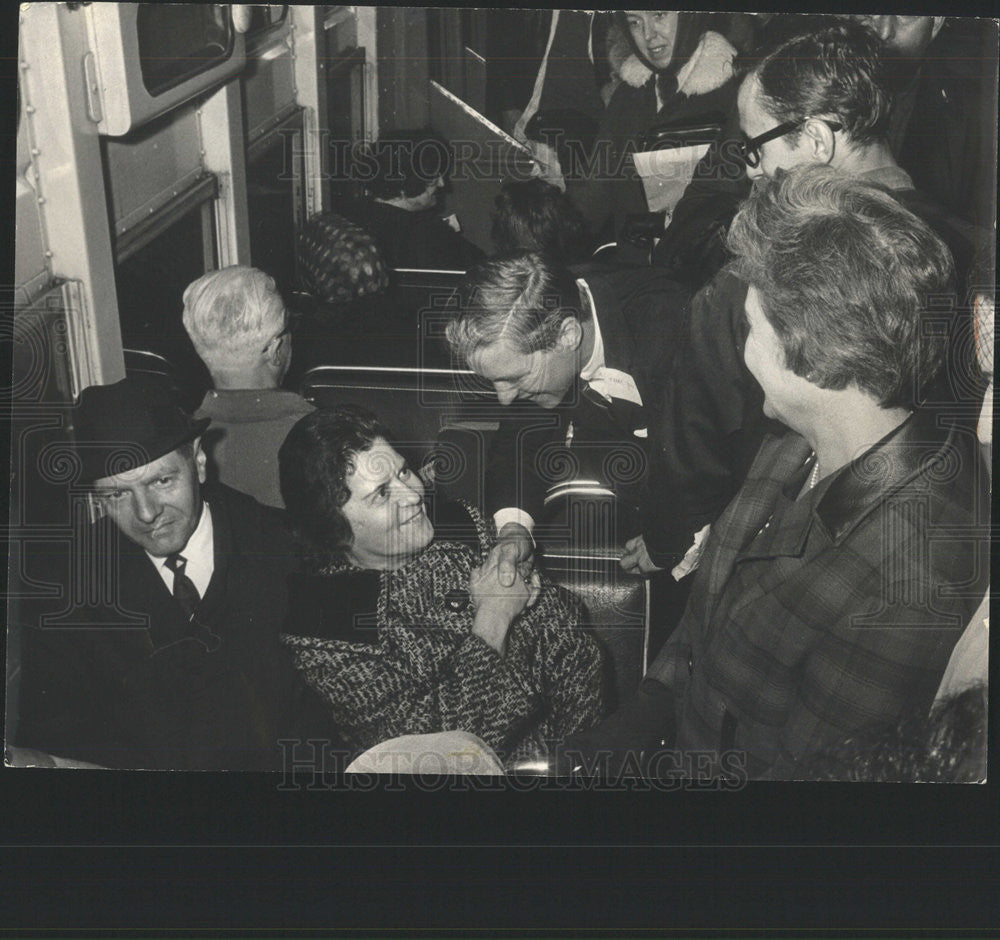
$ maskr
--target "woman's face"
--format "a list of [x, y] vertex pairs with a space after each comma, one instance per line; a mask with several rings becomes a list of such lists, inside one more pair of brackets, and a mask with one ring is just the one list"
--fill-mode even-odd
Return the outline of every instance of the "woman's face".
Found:
[[423, 506], [424, 486], [420, 479], [406, 464], [403, 458], [382, 438], [377, 438], [370, 449], [354, 455], [355, 469], [347, 475], [346, 482], [351, 494], [342, 511], [351, 525], [353, 543], [346, 553], [350, 561], [363, 568], [383, 570], [398, 568], [431, 542], [435, 532]]
[[639, 51], [656, 70], [665, 69], [672, 61], [677, 32], [678, 12], [636, 11], [626, 11], [626, 19], [634, 41]]
[[761, 306], [758, 293], [754, 287], [749, 287], [745, 303], [745, 314], [749, 330], [744, 347], [745, 364], [764, 392], [763, 412], [767, 417], [778, 420], [798, 431], [796, 416], [802, 399], [802, 389], [808, 384], [805, 379], [798, 376], [787, 366], [785, 352], [780, 340]]

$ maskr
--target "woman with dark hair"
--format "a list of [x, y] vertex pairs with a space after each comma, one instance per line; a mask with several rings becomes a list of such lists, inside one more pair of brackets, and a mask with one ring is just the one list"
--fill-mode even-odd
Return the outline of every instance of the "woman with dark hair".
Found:
[[395, 131], [384, 135], [363, 153], [353, 169], [354, 177], [364, 184], [368, 194], [365, 198], [337, 202], [336, 211], [372, 234], [389, 268], [421, 268], [465, 270], [483, 257], [482, 251], [463, 237], [440, 216], [439, 203], [450, 173], [452, 159], [449, 145], [430, 129]]
[[279, 453], [281, 485], [288, 512], [302, 540], [303, 571], [291, 581], [291, 612], [283, 639], [308, 683], [323, 697], [347, 742], [362, 749], [397, 736], [459, 730], [477, 735], [508, 761], [543, 756], [566, 734], [592, 726], [603, 715], [602, 656], [594, 640], [580, 627], [579, 601], [533, 574], [505, 588], [499, 584], [492, 526], [475, 509], [463, 504], [432, 505], [433, 522], [425, 504], [425, 485], [389, 442], [389, 433], [372, 414], [351, 405], [314, 413], [293, 427]]
[[528, 180], [508, 181], [502, 185], [500, 194], [496, 197], [491, 234], [496, 250], [501, 253], [532, 251], [542, 253], [563, 266], [586, 261], [591, 252], [591, 240], [583, 217], [571, 199], [556, 187], [538, 178]]

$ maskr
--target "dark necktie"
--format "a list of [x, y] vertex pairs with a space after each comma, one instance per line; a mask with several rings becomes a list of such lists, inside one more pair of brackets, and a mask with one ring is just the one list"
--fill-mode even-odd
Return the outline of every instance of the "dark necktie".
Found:
[[167, 556], [165, 560], [165, 566], [174, 574], [173, 587], [173, 595], [180, 605], [186, 616], [191, 619], [200, 601], [200, 595], [195, 585], [185, 573], [187, 559], [176, 552]]

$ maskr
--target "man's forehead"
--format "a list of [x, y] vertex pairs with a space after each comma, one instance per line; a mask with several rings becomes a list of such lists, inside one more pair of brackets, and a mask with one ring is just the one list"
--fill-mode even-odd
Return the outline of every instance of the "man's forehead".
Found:
[[118, 486], [142, 483], [170, 471], [180, 470], [187, 466], [188, 460], [182, 449], [177, 449], [151, 462], [121, 473], [97, 479], [94, 483], [95, 488], [112, 488]]
[[737, 99], [737, 106], [741, 119], [746, 117], [747, 112], [754, 110], [757, 103], [759, 83], [756, 72], [751, 72], [744, 79], [739, 87]]
[[531, 354], [522, 352], [517, 349], [505, 339], [499, 339], [490, 344], [481, 346], [470, 355], [470, 363], [475, 371], [479, 374], [489, 378], [501, 378], [505, 375], [519, 373], [529, 366], [532, 360]]

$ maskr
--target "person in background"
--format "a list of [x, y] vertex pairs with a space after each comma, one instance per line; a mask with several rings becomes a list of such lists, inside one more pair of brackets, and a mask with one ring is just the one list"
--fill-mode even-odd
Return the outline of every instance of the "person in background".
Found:
[[589, 177], [573, 196], [599, 241], [614, 241], [627, 215], [646, 212], [647, 207], [643, 189], [628, 158], [654, 124], [688, 124], [720, 119], [728, 110], [735, 94], [732, 63], [737, 51], [725, 37], [726, 15], [662, 11], [626, 11], [616, 14], [616, 21], [632, 50], [620, 71], [622, 79], [609, 101], [597, 135]]
[[[797, 34], [807, 36], [828, 30], [832, 19], [851, 17], [872, 30], [880, 41], [880, 81], [891, 98], [891, 113], [883, 134], [898, 165], [909, 174], [915, 188], [939, 207], [939, 216], [951, 215], [989, 235], [996, 215], [995, 178], [997, 90], [997, 25], [987, 19], [860, 14], [837, 17], [807, 14], [778, 14], [770, 16], [760, 32], [758, 45], [735, 64], [741, 75]], [[728, 142], [738, 130], [738, 117], [733, 110], [719, 151], [710, 150], [696, 168], [694, 178], [675, 208], [664, 233], [660, 219], [637, 217], [626, 225], [625, 239], [662, 235], [651, 260], [697, 288], [703, 286], [725, 263], [725, 231], [750, 186], [734, 149]]]
[[739, 492], [710, 530], [684, 618], [650, 667], [635, 698], [600, 726], [568, 743], [583, 757], [611, 747], [654, 775], [657, 748], [713, 754], [722, 773], [728, 760], [739, 760], [749, 778], [798, 779], [812, 756], [868, 726], [891, 723], [909, 710], [928, 711], [950, 654], [988, 584], [989, 501], [987, 475], [974, 434], [919, 407], [921, 390], [942, 366], [947, 339], [930, 328], [926, 298], [948, 289], [953, 265], [947, 248], [929, 227], [882, 190], [826, 167], [805, 165], [760, 181], [734, 221], [729, 237], [740, 275], [750, 286], [744, 305], [749, 328], [743, 357], [764, 393], [764, 412], [787, 429], [766, 438]]
[[282, 488], [290, 516], [301, 538], [302, 571], [291, 581], [291, 609], [283, 637], [307, 683], [320, 694], [350, 745], [365, 749], [397, 736], [461, 730], [478, 736], [506, 760], [546, 756], [565, 734], [592, 726], [603, 714], [602, 654], [596, 643], [580, 625], [579, 601], [532, 573], [505, 587], [498, 584], [494, 528], [471, 506], [434, 499], [428, 506], [423, 481], [392, 446], [390, 434], [371, 413], [350, 405], [334, 410], [320, 410], [302, 419], [289, 435], [280, 453]]
[[482, 251], [463, 237], [455, 227], [440, 216], [440, 200], [450, 172], [451, 154], [447, 143], [428, 129], [394, 131], [383, 135], [355, 167], [356, 177], [364, 183], [369, 195], [360, 199], [339, 200], [334, 207], [336, 211], [368, 232], [374, 239], [388, 267], [458, 270], [463, 271], [483, 257]]
[[[693, 297], [681, 354], [676, 357], [676, 368], [667, 375], [662, 423], [651, 429], [650, 493], [641, 537], [631, 539], [621, 563], [626, 570], [647, 573], [660, 569], [674, 570], [678, 578], [692, 569], [705, 526], [715, 520], [739, 488], [769, 426], [762, 408], [763, 393], [744, 363], [746, 284], [725, 268]], [[771, 177], [778, 169], [813, 163], [831, 166], [846, 175], [890, 190], [898, 201], [927, 222], [947, 244], [965, 280], [976, 240], [962, 223], [918, 191], [894, 158], [886, 137], [892, 98], [882, 78], [881, 42], [861, 25], [837, 19], [819, 32], [794, 35], [771, 50], [742, 81], [736, 101], [744, 138], [740, 148], [749, 178]], [[949, 388], [951, 361], [960, 352], [968, 323], [961, 309], [943, 302], [941, 316], [951, 337], [948, 370], [942, 370], [934, 397], [955, 397]]]
[[207, 273], [189, 285], [183, 295], [183, 324], [197, 352], [212, 376], [213, 388], [207, 392], [195, 417], [211, 419], [212, 427], [201, 439], [211, 469], [221, 482], [253, 497], [265, 505], [282, 508], [277, 459], [278, 450], [290, 428], [313, 407], [296, 393], [280, 388], [292, 358], [289, 314], [272, 278], [255, 268], [238, 265]]
[[916, 187], [958, 217], [987, 231], [993, 230], [996, 214], [997, 23], [986, 18], [856, 14], [852, 15], [877, 34], [884, 45], [884, 59], [895, 103], [888, 131], [889, 144], [900, 165], [910, 174]]
[[25, 573], [64, 586], [61, 592], [22, 606], [18, 616], [23, 633], [20, 717], [15, 744], [59, 757], [115, 768], [198, 770], [280, 770], [282, 738], [333, 740], [333, 730], [319, 702], [301, 680], [279, 642], [279, 630], [287, 612], [287, 578], [294, 560], [294, 543], [280, 512], [226, 486], [206, 481], [206, 456], [199, 443], [210, 419], [190, 420], [171, 400], [165, 388], [151, 378], [138, 376], [84, 390], [73, 420], [80, 477], [103, 512], [97, 523], [84, 522], [62, 549], [34, 560], [52, 570], [27, 568]]
[[531, 179], [523, 181], [508, 181], [502, 185], [500, 194], [496, 198], [491, 235], [497, 252], [503, 254], [524, 251], [538, 252], [565, 266], [580, 263], [590, 258], [592, 245], [582, 215], [565, 193], [541, 179]]

